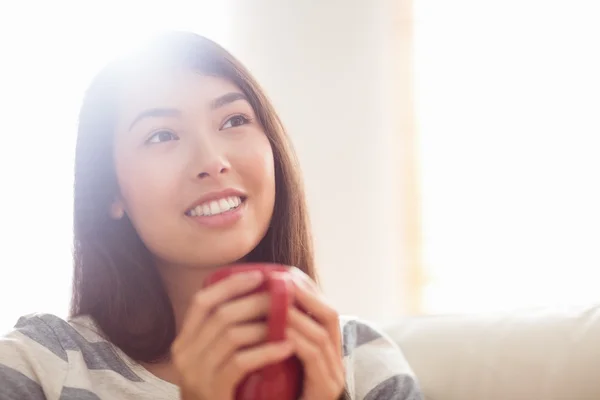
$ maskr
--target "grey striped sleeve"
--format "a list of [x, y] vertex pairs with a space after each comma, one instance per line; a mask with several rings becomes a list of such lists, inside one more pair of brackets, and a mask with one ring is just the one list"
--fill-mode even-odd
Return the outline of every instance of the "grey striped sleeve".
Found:
[[351, 320], [343, 326], [343, 355], [348, 356], [354, 349], [370, 342], [381, 338], [382, 334], [369, 325], [358, 320]]
[[27, 399], [37, 400], [44, 399], [49, 396], [41, 380], [50, 376], [52, 380], [64, 380], [68, 369], [67, 356], [58, 338], [51, 328], [35, 317], [31, 317], [37, 324], [31, 323], [29, 318], [25, 317], [19, 320], [14, 330], [0, 338], [0, 400]]
[[[113, 350], [108, 342], [103, 341], [95, 342], [89, 342], [67, 322], [53, 315], [43, 315], [43, 316], [28, 319], [27, 326], [32, 327], [35, 332], [41, 332], [44, 324], [51, 329], [60, 339], [60, 346], [63, 350], [66, 361], [66, 354], [65, 350], [72, 350], [81, 352], [87, 368], [91, 370], [109, 370], [117, 373], [129, 380], [135, 382], [140, 382], [142, 381], [123, 361]], [[40, 342], [40, 343], [54, 352], [52, 343], [45, 341], [48, 336], [44, 335], [40, 340], [39, 336], [31, 338]], [[21, 330], [24, 334], [28, 331]]]
[[389, 378], [388, 378], [380, 383], [368, 392], [368, 393], [364, 398], [364, 400], [422, 400], [422, 396], [418, 387], [413, 377], [408, 375], [395, 375]]
[[[111, 386], [120, 385], [127, 387], [126, 383], [117, 383], [116, 377], [120, 376], [123, 382], [129, 382], [133, 387], [143, 381], [116, 353], [109, 343], [99, 337], [94, 337], [88, 340], [69, 323], [53, 315], [40, 314], [20, 318], [14, 330], [0, 338], [0, 400], [15, 400], [27, 399], [36, 400], [49, 398], [63, 400], [100, 400], [96, 393], [94, 383], [101, 382], [101, 387], [112, 381]], [[93, 378], [88, 371], [94, 371]], [[80, 354], [70, 358], [75, 352]]]
[[351, 384], [351, 388], [355, 399], [360, 400], [422, 400], [423, 397], [415, 377], [400, 348], [388, 337], [372, 325], [360, 320], [354, 319], [346, 322], [343, 327], [343, 355], [347, 358], [352, 376], [346, 378]]
[[100, 398], [95, 394], [88, 390], [84, 389], [73, 388], [65, 387], [62, 391], [59, 400], [100, 400]]
[[25, 399], [32, 400], [45, 400], [46, 398], [39, 383], [30, 378], [24, 374], [14, 369], [1, 364], [0, 365], [0, 400], [21, 400]]
[[15, 330], [49, 350], [65, 362], [69, 361], [66, 352], [55, 332], [48, 323], [36, 316], [37, 317], [21, 317], [14, 326]]

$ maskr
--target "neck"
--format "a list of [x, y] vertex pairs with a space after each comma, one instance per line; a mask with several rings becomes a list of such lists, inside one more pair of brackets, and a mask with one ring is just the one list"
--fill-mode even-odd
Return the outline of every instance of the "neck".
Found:
[[158, 268], [173, 308], [176, 326], [176, 333], [179, 334], [188, 309], [196, 293], [202, 289], [205, 279], [220, 266], [204, 268], [192, 268], [169, 266], [164, 266]]

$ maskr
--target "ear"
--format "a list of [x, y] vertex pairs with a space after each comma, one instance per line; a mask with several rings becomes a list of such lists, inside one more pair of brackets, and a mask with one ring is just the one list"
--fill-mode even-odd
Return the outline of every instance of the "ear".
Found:
[[123, 204], [122, 204], [121, 200], [114, 200], [110, 207], [109, 213], [111, 218], [115, 220], [119, 220], [123, 217], [125, 213]]

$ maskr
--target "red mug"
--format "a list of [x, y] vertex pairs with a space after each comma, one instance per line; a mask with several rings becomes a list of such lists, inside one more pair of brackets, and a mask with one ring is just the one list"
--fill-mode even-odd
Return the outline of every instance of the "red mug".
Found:
[[[261, 263], [253, 263], [251, 264], [239, 264], [221, 268], [209, 276], [204, 283], [205, 287], [215, 283], [233, 274], [254, 271], [261, 271], [264, 275], [264, 282], [257, 288], [248, 294], [266, 291], [270, 293], [271, 301], [269, 314], [267, 318], [267, 342], [284, 340], [288, 309], [288, 305], [294, 303], [294, 286], [289, 268], [279, 264]], [[237, 387], [235, 400], [295, 400], [299, 398], [302, 385], [303, 373], [302, 365], [295, 355], [285, 360], [265, 367], [247, 375]]]

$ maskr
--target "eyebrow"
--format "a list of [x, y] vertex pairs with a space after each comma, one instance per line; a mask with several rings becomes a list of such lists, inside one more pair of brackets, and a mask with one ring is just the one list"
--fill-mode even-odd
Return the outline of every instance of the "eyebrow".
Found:
[[131, 130], [136, 123], [145, 118], [150, 117], [175, 117], [181, 115], [181, 111], [177, 109], [173, 108], [152, 108], [143, 111], [137, 115], [130, 125], [129, 130]]
[[224, 106], [233, 102], [242, 100], [244, 101], [248, 101], [247, 97], [243, 94], [239, 92], [231, 92], [214, 99], [211, 103], [211, 109], [216, 109]]
[[[136, 123], [145, 118], [150, 117], [177, 117], [182, 114], [180, 110], [175, 108], [152, 108], [143, 111], [137, 115], [130, 125], [128, 130], [131, 130]], [[210, 108], [214, 110], [225, 106], [236, 101], [248, 101], [247, 97], [243, 93], [237, 92], [230, 92], [214, 99], [210, 104]]]

